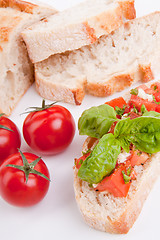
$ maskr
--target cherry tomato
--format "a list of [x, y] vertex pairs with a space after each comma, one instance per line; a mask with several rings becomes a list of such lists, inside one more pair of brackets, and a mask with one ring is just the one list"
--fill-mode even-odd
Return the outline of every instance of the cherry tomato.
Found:
[[0, 114], [0, 166], [4, 160], [10, 155], [17, 152], [20, 147], [21, 143], [21, 139], [19, 131], [15, 124], [8, 118], [6, 117], [2, 114]]
[[[13, 205], [22, 207], [34, 205], [43, 199], [46, 194], [48, 190], [50, 181], [49, 180], [49, 174], [48, 169], [43, 160], [39, 158], [35, 155], [30, 153], [17, 153], [8, 157], [3, 163], [0, 168], [0, 191], [1, 197], [9, 203]], [[27, 160], [26, 162], [22, 159], [22, 155]], [[24, 167], [24, 171], [17, 168]], [[30, 175], [26, 175], [27, 172]], [[31, 164], [36, 165], [32, 166]], [[44, 174], [41, 176], [39, 175]], [[33, 161], [36, 160], [36, 162]], [[37, 172], [34, 171], [39, 171]]]
[[70, 112], [65, 108], [61, 106], [57, 105], [52, 105], [51, 107], [47, 108], [45, 107], [49, 105], [44, 105], [43, 106], [42, 110], [33, 112], [30, 112], [26, 118], [23, 125], [23, 134], [24, 138], [30, 147], [34, 150], [42, 154], [49, 155], [51, 155], [59, 153], [66, 149], [70, 144], [71, 143], [75, 133], [75, 123], [73, 118]]

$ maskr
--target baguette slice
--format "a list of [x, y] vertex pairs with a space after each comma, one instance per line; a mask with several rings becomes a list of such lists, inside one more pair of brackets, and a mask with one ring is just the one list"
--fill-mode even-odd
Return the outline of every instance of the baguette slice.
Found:
[[[138, 217], [142, 209], [144, 203], [160, 173], [160, 151], [148, 159], [143, 166], [134, 166], [137, 173], [137, 179], [132, 181], [127, 197], [119, 198], [120, 197], [115, 197], [111, 194], [107, 192], [97, 192], [91, 188], [90, 188], [88, 183], [83, 181], [77, 176], [78, 171], [74, 166], [74, 188], [76, 201], [80, 211], [84, 219], [87, 224], [95, 229], [111, 233], [122, 234], [126, 234], [130, 229]], [[88, 137], [84, 143], [83, 148], [83, 152], [85, 152], [89, 149], [93, 149], [97, 142], [95, 138]], [[126, 101], [128, 98], [129, 94], [126, 94]]]
[[135, 18], [134, 0], [88, 0], [73, 7], [57, 14], [46, 19], [40, 23], [34, 25], [25, 30], [22, 34], [27, 46], [30, 58], [33, 63], [41, 61], [56, 53], [60, 53], [69, 50], [73, 50], [92, 43], [96, 41], [101, 35], [109, 33], [116, 29], [122, 24], [124, 19], [131, 19]]
[[39, 6], [34, 4], [18, 0], [0, 0], [0, 64], [0, 112], [10, 115], [19, 100], [33, 82], [34, 80], [34, 76], [33, 65], [30, 61], [28, 55], [26, 47], [20, 34], [22, 30], [34, 23], [38, 21], [42, 18], [50, 15], [56, 13], [55, 9], [43, 6]]
[[70, 103], [77, 104], [81, 104], [85, 94], [86, 93], [101, 97], [107, 96], [117, 91], [120, 91], [131, 84], [140, 80], [146, 82], [153, 79], [154, 75], [160, 70], [159, 61], [160, 63], [160, 12], [156, 12], [144, 17], [135, 19], [127, 22], [114, 32], [108, 35], [105, 35], [99, 38], [99, 40], [92, 44], [73, 51], [51, 56], [46, 60], [35, 64], [35, 72], [36, 86], [37, 90], [42, 97], [54, 100], [63, 100]]

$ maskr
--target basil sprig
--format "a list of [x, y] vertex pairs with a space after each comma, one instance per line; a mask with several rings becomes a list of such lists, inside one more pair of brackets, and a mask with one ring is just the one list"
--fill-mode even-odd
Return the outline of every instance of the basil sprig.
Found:
[[116, 114], [114, 108], [106, 104], [104, 104], [97, 107], [92, 107], [89, 109], [84, 111], [78, 122], [78, 127], [80, 136], [81, 135], [86, 135], [97, 138], [101, 138], [102, 136], [108, 132], [113, 122], [117, 121]]
[[95, 183], [95, 184], [101, 181], [105, 176], [110, 174], [115, 167], [118, 155], [120, 154], [121, 150], [120, 144], [119, 143], [115, 138], [113, 134], [110, 133], [105, 135], [99, 140], [99, 142], [95, 147], [92, 152], [86, 160], [84, 161], [79, 170], [78, 173], [79, 178], [92, 184]]
[[144, 152], [149, 153], [155, 153], [159, 151], [160, 151], [160, 119], [156, 117], [148, 116], [143, 116], [131, 120], [128, 118], [122, 120], [118, 122], [115, 128], [114, 133], [115, 137], [119, 142], [122, 148], [127, 152], [129, 152], [129, 148], [131, 143], [136, 146], [137, 149]]

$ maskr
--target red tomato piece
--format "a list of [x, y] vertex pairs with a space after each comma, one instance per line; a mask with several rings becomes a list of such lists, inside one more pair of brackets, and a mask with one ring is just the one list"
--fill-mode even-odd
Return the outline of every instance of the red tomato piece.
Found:
[[134, 119], [140, 116], [134, 112], [131, 112], [129, 116], [130, 119]]
[[156, 102], [160, 102], [160, 92], [158, 90], [155, 94], [154, 92], [153, 94], [155, 98]]
[[146, 93], [153, 94], [155, 98], [155, 99], [158, 103], [160, 100], [160, 83], [156, 82], [157, 83], [152, 84], [150, 88], [148, 88], [150, 89], [146, 91]]
[[149, 157], [147, 153], [141, 152], [137, 150], [133, 150], [132, 149], [131, 154], [128, 158], [128, 159], [130, 162], [132, 166], [144, 164]]
[[126, 197], [128, 193], [130, 186], [130, 182], [126, 184], [125, 183], [123, 177], [122, 171], [124, 171], [126, 170], [126, 166], [124, 164], [120, 164], [118, 168], [115, 169], [113, 173], [109, 176], [105, 177], [98, 185], [95, 189], [96, 190], [100, 191], [104, 191], [106, 190], [111, 193], [116, 197]]
[[116, 106], [120, 108], [123, 108], [124, 105], [127, 105], [126, 101], [122, 98], [124, 97], [117, 97], [119, 98], [112, 99], [112, 100], [105, 103], [106, 104], [110, 105], [111, 107], [115, 108]]
[[160, 89], [160, 83], [158, 82], [156, 82], [152, 84], [150, 88], [154, 91], [159, 91]]
[[[1, 165], [0, 170], [0, 193], [1, 197], [9, 203], [13, 205], [22, 207], [29, 206], [36, 204], [43, 199], [47, 192], [49, 187], [50, 182], [46, 179], [36, 174], [30, 173], [29, 174], [27, 184], [26, 181], [25, 173], [17, 168], [11, 167], [6, 166], [6, 165], [11, 164], [22, 166], [24, 166], [20, 153], [16, 153], [7, 158], [5, 162]], [[43, 161], [42, 159], [35, 165], [34, 169], [49, 178], [49, 174], [48, 169], [46, 165]], [[28, 161], [29, 164], [38, 158], [36, 155], [29, 153], [24, 153], [24, 155]]]
[[109, 133], [110, 133], [114, 134], [114, 130], [117, 123], [117, 121], [115, 121], [111, 126], [110, 131], [109, 129]]
[[81, 166], [83, 162], [84, 161], [85, 161], [88, 156], [89, 156], [91, 152], [89, 152], [85, 154], [78, 159], [75, 159], [75, 164], [77, 169], [79, 169]]
[[156, 109], [155, 111], [160, 113], [160, 105], [158, 105], [157, 104]]
[[9, 130], [5, 129], [4, 130], [1, 126], [0, 129], [0, 166], [6, 158], [10, 155], [15, 153], [18, 152], [18, 148], [20, 148], [21, 144], [21, 139], [19, 131], [17, 127], [14, 123], [13, 121], [12, 121], [8, 118], [3, 115], [1, 115], [0, 118], [0, 125], [4, 127], [8, 127], [7, 128], [11, 130]]
[[59, 153], [63, 151], [69, 146], [73, 139], [75, 132], [75, 123], [73, 118], [70, 112], [65, 108], [61, 106], [57, 105], [52, 105], [51, 107], [37, 111], [29, 113], [24, 122], [23, 127], [23, 132], [24, 138], [30, 147], [34, 150], [40, 153], [40, 154], [51, 155]]
[[145, 106], [148, 111], [154, 111], [156, 110], [156, 106], [155, 102], [151, 102], [147, 100], [145, 100], [141, 98], [136, 95], [131, 95], [131, 100], [130, 98], [129, 105], [132, 107], [136, 106], [135, 107], [139, 110], [137, 111], [141, 111], [141, 106], [144, 105], [145, 105]]

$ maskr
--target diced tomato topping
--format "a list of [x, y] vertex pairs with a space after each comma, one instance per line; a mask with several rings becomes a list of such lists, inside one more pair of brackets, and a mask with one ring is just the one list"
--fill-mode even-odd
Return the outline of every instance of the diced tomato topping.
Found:
[[91, 152], [89, 152], [85, 154], [78, 159], [75, 159], [75, 165], [78, 170], [81, 166], [83, 162], [84, 161], [85, 161], [88, 156], [89, 156]]
[[131, 166], [139, 165], [144, 164], [149, 157], [147, 153], [141, 152], [138, 150], [133, 150], [132, 149], [131, 154], [128, 158], [127, 160], [129, 160], [131, 164]]
[[160, 92], [157, 92], [153, 93], [153, 94], [155, 98], [156, 102], [160, 102]]
[[123, 177], [122, 171], [126, 171], [126, 166], [124, 164], [120, 164], [118, 168], [115, 169], [113, 173], [109, 176], [105, 177], [98, 185], [95, 189], [96, 190], [100, 191], [104, 191], [106, 190], [111, 193], [116, 197], [126, 197], [128, 193], [130, 186], [131, 183], [125, 183]]
[[160, 83], [157, 82], [157, 83], [152, 84], [150, 88], [150, 94], [154, 94], [152, 95], [154, 96], [156, 101], [159, 102], [160, 100]]
[[115, 122], [111, 125], [111, 127], [109, 131], [109, 133], [112, 133], [113, 135], [115, 127], [117, 123], [117, 121]]
[[142, 89], [147, 93], [148, 90], [149, 92], [150, 88], [149, 88], [144, 84], [141, 85], [137, 87], [137, 89], [141, 88]]
[[127, 105], [124, 111], [124, 114], [129, 113], [130, 113], [131, 109], [131, 108], [127, 103]]
[[160, 105], [158, 105], [157, 104], [156, 109], [155, 111], [160, 113]]
[[146, 111], [155, 111], [156, 109], [156, 104], [155, 102], [151, 102], [147, 100], [145, 100], [141, 98], [136, 95], [131, 95], [131, 100], [130, 98], [129, 105], [132, 107], [136, 106], [134, 107], [136, 107], [138, 111], [142, 111], [141, 110], [142, 105], [145, 105], [146, 109], [148, 110]]
[[137, 113], [133, 112], [132, 111], [129, 115], [129, 118], [132, 119], [138, 118], [139, 116]]
[[131, 182], [125, 183], [122, 172], [124, 171], [127, 176], [128, 176], [127, 172], [130, 168], [130, 172], [129, 177], [132, 179], [130, 180], [136, 179], [137, 174], [133, 167], [136, 165], [139, 165], [144, 164], [149, 157], [147, 153], [141, 152], [138, 150], [131, 150], [131, 154], [130, 155], [127, 159], [125, 163], [122, 163], [118, 165], [116, 165], [116, 167], [112, 174], [110, 176], [106, 176], [97, 186], [95, 189], [95, 190], [100, 191], [107, 191], [111, 193], [116, 197], [126, 197], [128, 193], [130, 186]]
[[150, 88], [154, 91], [158, 91], [159, 90], [160, 92], [160, 83], [158, 82], [156, 82], [152, 84]]
[[111, 107], [115, 108], [116, 106], [120, 108], [123, 108], [124, 105], [127, 105], [126, 101], [122, 98], [124, 97], [120, 97], [116, 98], [112, 100], [105, 103], [106, 104], [110, 105]]

